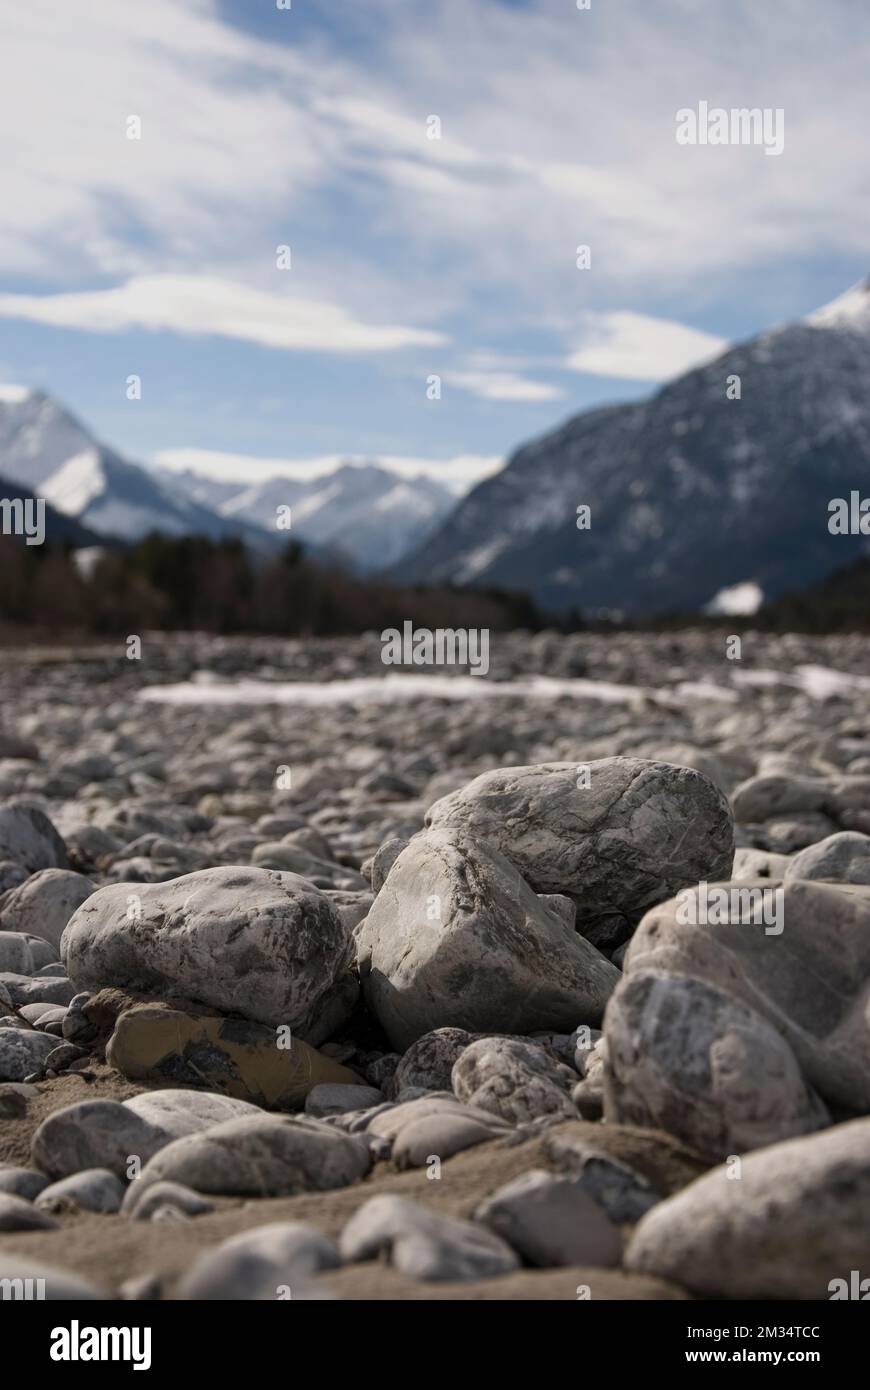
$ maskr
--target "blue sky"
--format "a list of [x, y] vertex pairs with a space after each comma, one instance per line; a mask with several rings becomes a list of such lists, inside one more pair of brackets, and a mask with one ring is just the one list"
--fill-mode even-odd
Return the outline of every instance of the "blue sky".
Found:
[[[847, 0], [592, 0], [588, 11], [567, 0], [301, 0], [283, 11], [271, 0], [28, 1], [7, 18], [0, 65], [0, 116], [6, 133], [0, 247], [0, 379], [48, 389], [126, 456], [237, 477], [319, 469], [338, 456], [384, 457], [406, 472], [420, 466], [457, 484], [481, 475], [518, 444], [588, 405], [637, 396], [726, 343], [814, 309], [869, 272], [870, 183], [865, 152], [870, 115], [870, 11]], [[786, 147], [773, 158], [757, 147], [680, 147], [675, 140], [675, 112], [698, 104], [783, 108]], [[141, 376], [142, 400], [126, 400], [125, 379]], [[592, 268], [577, 270], [576, 246], [591, 246]], [[292, 269], [276, 268], [277, 246], [291, 246]], [[441, 400], [427, 400], [427, 378], [441, 376]], [[141, 140], [127, 139], [128, 116], [141, 118]], [[432, 115], [441, 121], [441, 139], [428, 139]]]

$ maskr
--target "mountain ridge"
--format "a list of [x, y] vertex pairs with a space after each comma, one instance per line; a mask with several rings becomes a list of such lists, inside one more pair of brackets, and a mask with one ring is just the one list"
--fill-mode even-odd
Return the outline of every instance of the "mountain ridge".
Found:
[[[832, 536], [827, 529], [829, 500], [870, 482], [870, 282], [865, 280], [809, 320], [768, 330], [668, 383], [648, 399], [585, 410], [514, 452], [501, 472], [472, 489], [442, 526], [390, 572], [394, 580], [506, 585], [529, 592], [542, 607], [557, 612], [574, 608], [591, 613], [647, 613], [682, 607], [704, 608], [724, 589], [752, 581], [766, 600], [816, 581], [862, 554], [868, 542], [859, 536]], [[589, 530], [577, 530], [577, 507], [590, 507]]]

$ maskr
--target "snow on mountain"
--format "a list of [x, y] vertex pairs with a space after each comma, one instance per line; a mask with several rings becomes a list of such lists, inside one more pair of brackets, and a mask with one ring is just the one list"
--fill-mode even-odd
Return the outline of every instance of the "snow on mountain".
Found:
[[843, 329], [860, 332], [870, 332], [870, 276], [807, 317], [805, 322], [815, 327]]
[[45, 499], [53, 508], [98, 534], [132, 541], [155, 529], [171, 535], [194, 533], [212, 536], [239, 535], [258, 548], [269, 548], [277, 542], [246, 522], [223, 517], [210, 506], [193, 498], [173, 479], [159, 477], [101, 445], [71, 413], [44, 393], [17, 386], [0, 386], [0, 474]]
[[0, 473], [35, 489], [67, 460], [87, 450], [94, 442], [93, 437], [77, 419], [44, 393], [19, 386], [0, 386]]
[[[406, 480], [377, 465], [342, 465], [328, 474], [304, 481], [279, 475], [253, 485], [236, 484], [234, 495], [224, 496], [216, 505], [222, 517], [239, 519], [275, 531], [280, 507], [291, 507], [292, 524], [289, 534], [316, 549], [343, 556], [353, 567], [368, 573], [393, 564], [409, 549], [419, 544], [456, 503], [455, 495], [425, 475]], [[196, 486], [198, 474], [170, 474], [186, 491]]]
[[[584, 411], [549, 434], [520, 448], [499, 474], [476, 485], [442, 526], [392, 570], [399, 581], [456, 581], [527, 590], [546, 608], [638, 613], [703, 607], [731, 588], [769, 598], [810, 584], [855, 559], [867, 546], [866, 537], [830, 534], [828, 502], [858, 489], [870, 496], [870, 282], [864, 282], [803, 322], [770, 330], [671, 382], [646, 401]], [[589, 529], [578, 526], [580, 506], [590, 507]]]

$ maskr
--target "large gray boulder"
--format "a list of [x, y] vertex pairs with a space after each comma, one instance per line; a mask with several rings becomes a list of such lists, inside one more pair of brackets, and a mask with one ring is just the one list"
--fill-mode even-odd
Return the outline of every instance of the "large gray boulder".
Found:
[[490, 845], [456, 833], [440, 830], [417, 836], [398, 857], [357, 936], [360, 973], [367, 1002], [395, 1047], [402, 1052], [425, 1033], [446, 1026], [477, 1032], [525, 1033], [540, 1029], [571, 1031], [580, 1021], [598, 1022], [620, 972], [573, 929], [568, 921], [532, 891], [507, 859]]
[[616, 757], [584, 763], [552, 763], [490, 771], [432, 805], [427, 815], [426, 825], [488, 841], [503, 853], [537, 892], [567, 894], [577, 903], [577, 929], [602, 944], [617, 944], [647, 908], [702, 878], [715, 879], [729, 874], [733, 856], [732, 819], [726, 799], [708, 777], [693, 769], [639, 759]]
[[13, 861], [32, 873], [45, 868], [68, 868], [68, 862], [66, 846], [49, 818], [39, 809], [28, 805], [12, 804], [0, 807], [0, 861]]
[[62, 959], [79, 989], [114, 987], [136, 994], [187, 999], [272, 1026], [288, 1025], [292, 1033], [315, 1045], [324, 1040], [344, 1021], [356, 992], [350, 968], [354, 941], [326, 896], [301, 880], [267, 870], [242, 866], [204, 869], [160, 884], [122, 883], [100, 889], [77, 910], [63, 935]]
[[706, 1298], [826, 1300], [846, 1296], [852, 1270], [865, 1278], [870, 1270], [870, 1237], [866, 1218], [870, 1205], [870, 1118], [836, 1126], [820, 1134], [791, 1140], [754, 1152], [740, 1161], [715, 1168], [651, 1210], [638, 1224], [624, 1260], [629, 1271], [668, 1277]]
[[[829, 1102], [863, 1113], [870, 1107], [870, 888], [795, 880], [730, 885], [722, 921], [692, 924], [686, 916], [711, 914], [688, 913], [686, 896], [664, 903], [645, 916], [632, 940], [623, 964], [628, 977], [647, 969], [692, 976], [728, 993], [731, 997], [764, 1017], [782, 1036], [796, 1056], [806, 1080]], [[755, 921], [746, 899], [729, 891], [754, 887], [768, 894], [767, 902], [779, 918], [776, 929]], [[708, 904], [715, 894], [707, 888]]]
[[58, 959], [61, 937], [64, 930], [77, 908], [95, 892], [95, 884], [84, 875], [68, 870], [48, 868], [32, 875], [25, 883], [13, 890], [5, 901], [0, 919], [0, 925], [6, 931], [28, 933], [49, 942], [54, 948], [54, 960]]
[[804, 1080], [796, 1059], [788, 1044], [764, 1018], [728, 994], [700, 980], [648, 968], [631, 971], [614, 994], [605, 1015], [604, 1112], [606, 1121], [663, 1130], [684, 1140], [702, 1154], [720, 1158], [821, 1128], [831, 1120], [825, 1107]]
[[230, 1121], [177, 1140], [161, 1149], [145, 1166], [138, 1180], [144, 1187], [163, 1180], [186, 1185], [198, 1192], [255, 1197], [269, 1197], [340, 1188], [366, 1177], [372, 1162], [366, 1143], [316, 1119], [305, 1117], [293, 1118], [262, 1113], [254, 1116]]

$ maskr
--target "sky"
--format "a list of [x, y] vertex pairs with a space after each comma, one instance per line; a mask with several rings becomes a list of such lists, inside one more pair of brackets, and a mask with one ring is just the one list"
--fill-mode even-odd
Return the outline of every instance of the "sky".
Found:
[[[253, 481], [274, 472], [317, 473], [342, 458], [379, 458], [400, 472], [426, 471], [459, 488], [490, 472], [517, 446], [588, 406], [647, 395], [661, 382], [768, 326], [805, 315], [869, 274], [870, 182], [865, 150], [870, 118], [870, 8], [848, 0], [588, 0], [412, 0], [200, 0], [31, 0], [5, 3], [0, 21], [0, 121], [4, 134], [0, 239], [0, 379], [46, 389], [127, 458]], [[699, 105], [782, 109], [784, 148], [772, 157], [760, 145], [682, 145], [675, 139], [677, 112]], [[129, 376], [141, 378], [141, 399], [127, 399]], [[578, 247], [589, 247], [589, 267], [578, 267]]]

